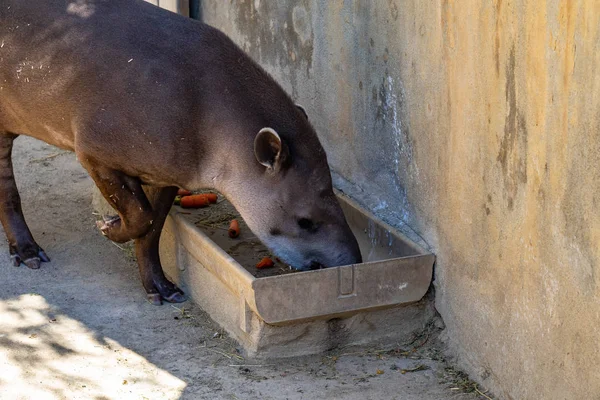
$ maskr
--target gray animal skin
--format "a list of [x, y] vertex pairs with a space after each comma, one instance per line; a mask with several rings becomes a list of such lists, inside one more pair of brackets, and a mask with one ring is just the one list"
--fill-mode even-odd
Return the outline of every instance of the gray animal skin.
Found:
[[158, 245], [163, 224], [179, 187], [192, 190], [215, 189], [224, 194], [238, 210], [252, 231], [280, 258], [300, 270], [362, 262], [359, 248], [334, 194], [326, 155], [303, 109], [297, 107], [277, 83], [223, 33], [207, 25], [158, 8], [140, 0], [3, 0], [0, 4], [0, 219], [6, 233], [15, 267], [23, 263], [34, 270], [49, 258], [33, 238], [24, 218], [12, 168], [11, 152], [14, 139], [24, 134], [74, 152], [118, 215], [98, 224], [102, 233], [115, 242], [134, 240], [143, 286], [153, 303], [185, 301], [184, 293], [164, 277], [158, 254]]

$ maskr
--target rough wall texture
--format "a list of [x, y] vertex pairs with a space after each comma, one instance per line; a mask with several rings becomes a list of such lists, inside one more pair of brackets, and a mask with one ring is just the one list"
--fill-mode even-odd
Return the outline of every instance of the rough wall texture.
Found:
[[569, 399], [600, 398], [600, 122], [600, 1], [563, 1], [487, 0], [475, 2], [378, 0], [374, 1], [262, 0], [203, 0], [205, 21], [225, 31], [280, 81], [306, 109], [319, 132], [339, 186], [394, 225], [414, 228], [437, 254], [436, 279], [436, 305], [446, 322], [448, 341], [464, 368], [503, 399]]

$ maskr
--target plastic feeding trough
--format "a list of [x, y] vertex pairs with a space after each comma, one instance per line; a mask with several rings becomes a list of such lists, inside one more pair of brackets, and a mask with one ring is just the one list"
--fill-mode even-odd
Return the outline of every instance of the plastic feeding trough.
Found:
[[[349, 224], [358, 240], [365, 263], [304, 272], [292, 272], [286, 265], [278, 263], [268, 270], [255, 269], [256, 262], [270, 253], [252, 234], [229, 203], [223, 199], [214, 206], [198, 210], [192, 210], [173, 207], [165, 227], [161, 241], [161, 257], [166, 274], [181, 286], [189, 297], [201, 307], [253, 356], [287, 356], [314, 353], [342, 346], [375, 343], [382, 345], [400, 342], [421, 329], [433, 314], [430, 302], [423, 299], [431, 283], [434, 256], [390, 226], [378, 220], [347, 197], [337, 193]], [[239, 218], [241, 225], [241, 236], [233, 240], [227, 236], [227, 225], [232, 218]]]

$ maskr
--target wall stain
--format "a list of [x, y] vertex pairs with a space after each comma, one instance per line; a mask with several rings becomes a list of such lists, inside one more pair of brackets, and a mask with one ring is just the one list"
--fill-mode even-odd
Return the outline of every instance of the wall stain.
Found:
[[501, 164], [508, 205], [508, 209], [512, 210], [514, 206], [514, 199], [518, 192], [520, 184], [527, 184], [527, 131], [525, 118], [518, 109], [515, 74], [515, 52], [514, 47], [511, 50], [509, 59], [506, 69], [506, 101], [508, 110], [505, 121], [504, 131], [504, 135], [501, 141], [500, 149], [496, 160]]
[[287, 65], [302, 62], [306, 63], [306, 72], [308, 77], [313, 64], [314, 36], [312, 28], [311, 13], [306, 0], [294, 2], [294, 6], [282, 4], [275, 7], [269, 2], [256, 2], [252, 0], [240, 0], [235, 6], [235, 23], [241, 34], [245, 37], [244, 50], [261, 63], [268, 63], [272, 65]]
[[394, 80], [387, 69], [378, 88], [374, 87], [374, 91], [377, 95], [376, 102], [372, 106], [375, 111], [375, 126], [377, 131], [389, 133], [384, 136], [390, 138], [384, 154], [390, 154], [386, 161], [392, 163], [392, 168], [390, 172], [402, 211], [401, 219], [405, 222], [409, 220], [410, 216], [409, 212], [410, 208], [407, 191], [402, 181], [402, 177], [407, 174], [416, 179], [419, 173], [415, 168], [413, 149], [414, 143], [409, 131], [409, 125], [406, 120], [404, 93], [401, 82]]
[[399, 12], [398, 7], [395, 3], [394, 0], [389, 0], [390, 13], [391, 13], [393, 19], [396, 21], [398, 20]]
[[500, 36], [502, 29], [500, 18], [501, 18], [502, 2], [504, 0], [496, 0], [496, 18], [494, 44], [494, 55], [496, 71], [497, 76], [499, 76], [500, 72]]
[[487, 196], [487, 203], [486, 201], [483, 205], [484, 210], [485, 208], [486, 215], [488, 215], [488, 217], [491, 213], [491, 207], [493, 206], [493, 202], [491, 194], [488, 193]]

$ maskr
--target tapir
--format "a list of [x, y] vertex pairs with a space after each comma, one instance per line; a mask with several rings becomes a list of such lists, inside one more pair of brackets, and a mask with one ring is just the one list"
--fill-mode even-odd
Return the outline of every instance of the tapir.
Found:
[[185, 301], [184, 293], [164, 276], [158, 250], [161, 231], [179, 187], [190, 190], [215, 189], [228, 198], [253, 232], [276, 255], [295, 269], [307, 270], [362, 262], [359, 247], [334, 193], [327, 156], [304, 110], [296, 105], [278, 83], [221, 31], [195, 20], [160, 9], [141, 0], [1, 0], [0, 5], [0, 219], [7, 237], [13, 264], [35, 269], [50, 259], [34, 239], [24, 219], [11, 161], [12, 142], [22, 134], [74, 152], [116, 214], [99, 222], [98, 227], [107, 238], [118, 243], [134, 240], [143, 287], [153, 303]]

